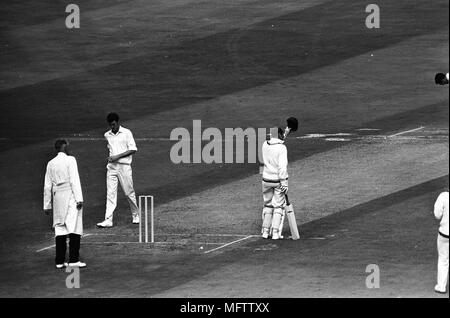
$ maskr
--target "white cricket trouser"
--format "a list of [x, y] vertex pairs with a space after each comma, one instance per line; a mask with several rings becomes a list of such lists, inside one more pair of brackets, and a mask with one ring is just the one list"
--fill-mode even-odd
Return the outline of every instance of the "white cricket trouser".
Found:
[[285, 193], [281, 190], [281, 186], [279, 182], [270, 182], [262, 181], [262, 189], [264, 204], [264, 206], [269, 207], [276, 208], [280, 208], [284, 207], [285, 203]]
[[117, 196], [118, 182], [120, 182], [122, 188], [126, 196], [130, 206], [131, 212], [133, 217], [138, 216], [139, 212], [138, 207], [136, 200], [136, 195], [133, 187], [132, 170], [131, 165], [126, 164], [112, 163], [107, 164], [107, 197], [105, 219], [106, 220], [110, 219], [112, 222], [114, 211], [117, 205]]
[[280, 182], [268, 182], [264, 180], [262, 182], [262, 191], [264, 203], [263, 214], [262, 213], [263, 222], [262, 226], [263, 230], [271, 228], [278, 231], [282, 218], [283, 209], [285, 204], [285, 194], [281, 188]]
[[449, 270], [449, 239], [442, 236], [442, 235], [438, 234], [437, 245], [439, 258], [438, 256], [438, 266], [437, 283], [440, 290], [446, 290], [448, 278]]

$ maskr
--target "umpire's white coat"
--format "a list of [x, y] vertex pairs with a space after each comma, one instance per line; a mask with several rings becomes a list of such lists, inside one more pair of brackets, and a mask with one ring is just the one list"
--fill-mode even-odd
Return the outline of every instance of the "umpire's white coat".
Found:
[[48, 163], [45, 176], [44, 193], [44, 209], [53, 209], [53, 225], [55, 229], [55, 236], [66, 235], [71, 233], [81, 235], [83, 234], [82, 214], [82, 209], [78, 210], [76, 206], [78, 201], [82, 203], [83, 199], [76, 159], [72, 156], [69, 156], [63, 152], [59, 152], [57, 156]]

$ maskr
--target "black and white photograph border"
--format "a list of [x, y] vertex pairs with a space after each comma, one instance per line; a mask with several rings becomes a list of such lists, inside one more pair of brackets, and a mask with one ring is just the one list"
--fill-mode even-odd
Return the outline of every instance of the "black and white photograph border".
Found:
[[449, 0], [378, 0], [374, 2], [359, 0], [73, 0], [5, 0], [0, 9], [0, 175], [0, 298], [148, 298], [166, 300], [173, 313], [196, 313], [211, 316], [227, 313], [275, 313], [283, 300], [345, 298], [448, 298], [449, 76]]

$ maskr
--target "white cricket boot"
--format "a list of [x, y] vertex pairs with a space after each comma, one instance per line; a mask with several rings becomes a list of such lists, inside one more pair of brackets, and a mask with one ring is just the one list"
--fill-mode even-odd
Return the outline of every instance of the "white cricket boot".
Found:
[[103, 222], [97, 223], [97, 227], [102, 228], [109, 228], [113, 227], [113, 224], [112, 220], [104, 220]]
[[280, 237], [279, 233], [277, 229], [273, 229], [272, 235], [272, 239], [275, 240], [281, 239], [280, 238]]
[[137, 215], [133, 216], [133, 218], [132, 223], [135, 224], [139, 224], [140, 222], [140, 220], [139, 215]]
[[61, 269], [68, 266], [68, 263], [64, 262], [66, 263], [60, 264], [56, 264], [56, 268], [59, 269]]
[[80, 261], [79, 261], [75, 263], [69, 263], [68, 266], [70, 267], [74, 267], [83, 268], [87, 266], [87, 264]]
[[269, 237], [269, 229], [265, 228], [263, 229], [262, 238], [264, 239], [268, 239]]

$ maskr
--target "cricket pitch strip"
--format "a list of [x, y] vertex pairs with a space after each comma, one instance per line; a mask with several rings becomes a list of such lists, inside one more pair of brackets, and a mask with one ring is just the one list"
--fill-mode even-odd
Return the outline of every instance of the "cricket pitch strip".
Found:
[[[201, 234], [197, 233], [193, 234], [188, 233], [182, 234], [155, 234], [155, 242], [150, 243], [140, 242], [135, 240], [135, 236], [127, 234], [101, 233], [87, 233], [83, 236], [82, 245], [86, 246], [91, 245], [102, 245], [107, 246], [116, 245], [139, 244], [146, 248], [154, 248], [190, 250], [202, 254], [218, 253], [225, 250], [246, 242], [259, 239], [261, 235], [249, 234]], [[37, 253], [54, 248], [55, 244], [50, 244], [35, 251]]]

